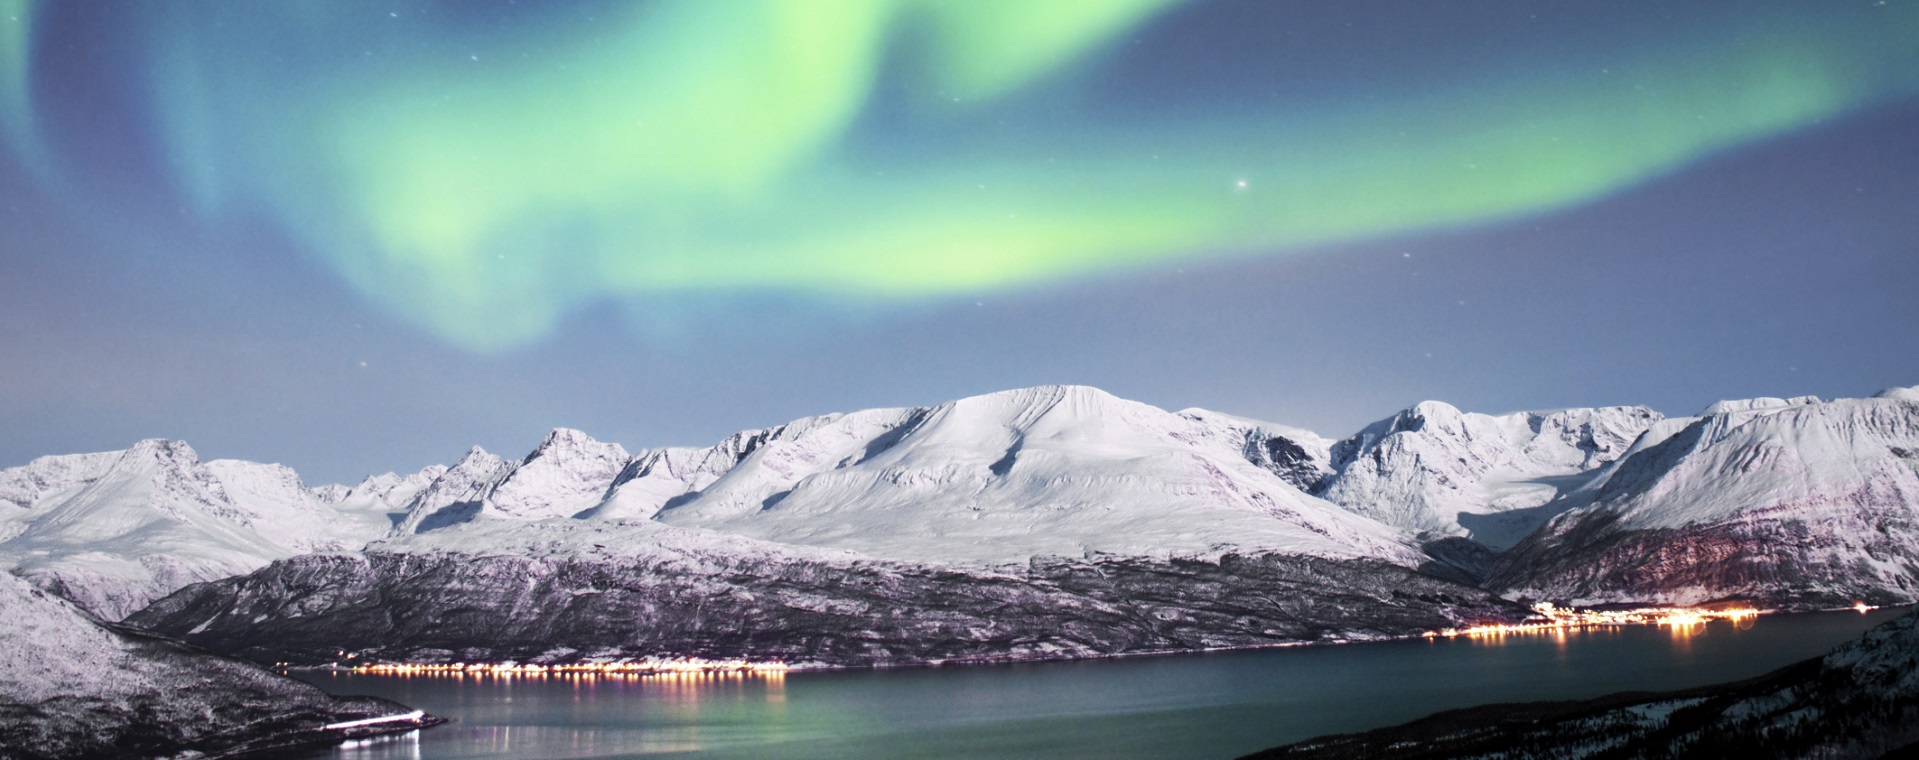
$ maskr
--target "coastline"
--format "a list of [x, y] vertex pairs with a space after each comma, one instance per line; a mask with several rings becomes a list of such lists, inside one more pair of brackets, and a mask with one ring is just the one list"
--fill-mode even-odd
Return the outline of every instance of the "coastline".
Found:
[[1618, 609], [1568, 608], [1573, 614], [1556, 619], [1550, 617], [1518, 624], [1492, 624], [1373, 637], [1351, 637], [1255, 645], [1086, 654], [1013, 654], [1002, 656], [843, 664], [807, 661], [702, 660], [698, 658], [593, 658], [547, 663], [513, 661], [436, 663], [373, 662], [350, 665], [335, 663], [308, 665], [274, 663], [274, 672], [341, 673], [441, 678], [622, 677], [640, 678], [706, 676], [781, 677], [796, 673], [958, 667], [1073, 662], [1158, 657], [1455, 638], [1473, 639], [1539, 635], [1615, 627], [1662, 627], [1685, 630], [1719, 620], [1738, 622], [1766, 616], [1903, 609], [1918, 610], [1919, 605], [1863, 605], [1810, 609], [1762, 609], [1717, 603], [1695, 607], [1640, 607], [1628, 605], [1606, 605]]

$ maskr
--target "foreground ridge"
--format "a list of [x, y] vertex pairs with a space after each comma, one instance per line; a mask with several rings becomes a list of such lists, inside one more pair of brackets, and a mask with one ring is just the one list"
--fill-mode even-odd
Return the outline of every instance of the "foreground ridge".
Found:
[[1248, 758], [1385, 758], [1390, 759], [1526, 757], [1530, 758], [1805, 757], [1888, 757], [1919, 744], [1919, 611], [1881, 625], [1828, 654], [1747, 681], [1660, 694], [1617, 694], [1586, 701], [1492, 705], [1440, 713], [1406, 724], [1359, 734], [1323, 737], [1254, 754]]
[[405, 712], [406, 707], [379, 698], [330, 696], [317, 688], [238, 661], [206, 653], [141, 631], [101, 625], [67, 602], [31, 588], [18, 578], [0, 575], [0, 753], [9, 758], [138, 757], [236, 753], [311, 743], [330, 743], [351, 737], [410, 730], [443, 722], [440, 718], [412, 712], [409, 720], [352, 726], [358, 720]]

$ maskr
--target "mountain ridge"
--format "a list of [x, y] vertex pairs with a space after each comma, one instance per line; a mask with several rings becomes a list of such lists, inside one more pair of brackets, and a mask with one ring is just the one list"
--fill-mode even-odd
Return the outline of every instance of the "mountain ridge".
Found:
[[[1083, 386], [1040, 386], [968, 397], [938, 405], [818, 415], [732, 435], [711, 446], [628, 450], [558, 427], [522, 458], [511, 461], [474, 446], [455, 464], [369, 477], [354, 486], [305, 487], [288, 468], [226, 460], [201, 463], [186, 444], [149, 440], [125, 452], [41, 458], [0, 473], [0, 497], [21, 510], [0, 515], [0, 562], [112, 620], [191, 584], [244, 576], [305, 553], [409, 553], [409, 545], [462, 554], [486, 553], [474, 540], [498, 540], [525, 557], [531, 544], [504, 536], [559, 534], [637, 522], [791, 551], [826, 551], [834, 568], [866, 563], [911, 576], [924, 567], [948, 567], [969, 577], [1049, 563], [1217, 563], [1227, 556], [1275, 557], [1280, 563], [1375, 561], [1518, 599], [1586, 603], [1694, 603], [1733, 598], [1788, 608], [1912, 602], [1919, 577], [1918, 482], [1908, 453], [1919, 450], [1919, 389], [1891, 389], [1868, 399], [1763, 398], [1716, 403], [1696, 417], [1667, 418], [1645, 407], [1578, 408], [1486, 416], [1424, 401], [1337, 441], [1300, 429], [1199, 409], [1170, 412]], [[1714, 494], [1795, 493], [1844, 535], [1809, 532], [1809, 514], [1770, 512]], [[139, 540], [150, 524], [170, 525], [171, 554]], [[114, 483], [140, 486], [111, 500]], [[171, 463], [134, 472], [128, 462]], [[583, 558], [594, 551], [562, 541]]]

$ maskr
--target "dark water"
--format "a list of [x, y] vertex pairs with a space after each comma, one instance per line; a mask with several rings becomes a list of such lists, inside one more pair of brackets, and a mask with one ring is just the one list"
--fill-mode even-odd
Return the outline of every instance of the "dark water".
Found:
[[925, 758], [1223, 758], [1328, 733], [1349, 732], [1399, 723], [1441, 710], [1491, 702], [1578, 699], [1627, 690], [1669, 690], [1746, 678], [1820, 654], [1901, 610], [1767, 616], [1738, 625], [1720, 620], [1686, 634], [1651, 626], [1488, 639], [1423, 640], [1080, 662], [790, 674], [782, 678], [463, 680], [310, 673], [302, 677], [336, 693], [381, 695], [456, 720], [449, 725], [310, 755], [341, 758], [884, 757]]

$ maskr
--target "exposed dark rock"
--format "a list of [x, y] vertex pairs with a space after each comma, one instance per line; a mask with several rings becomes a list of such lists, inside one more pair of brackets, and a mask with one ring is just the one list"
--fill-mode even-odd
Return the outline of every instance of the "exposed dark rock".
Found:
[[1327, 475], [1327, 464], [1316, 457], [1298, 442], [1281, 435], [1274, 434], [1263, 436], [1249, 434], [1243, 451], [1249, 461], [1271, 472], [1303, 492], [1311, 493], [1320, 487]]
[[1422, 549], [1432, 559], [1418, 568], [1424, 573], [1455, 582], [1471, 585], [1482, 584], [1500, 555], [1481, 544], [1464, 537], [1452, 536], [1429, 541], [1422, 545]]

